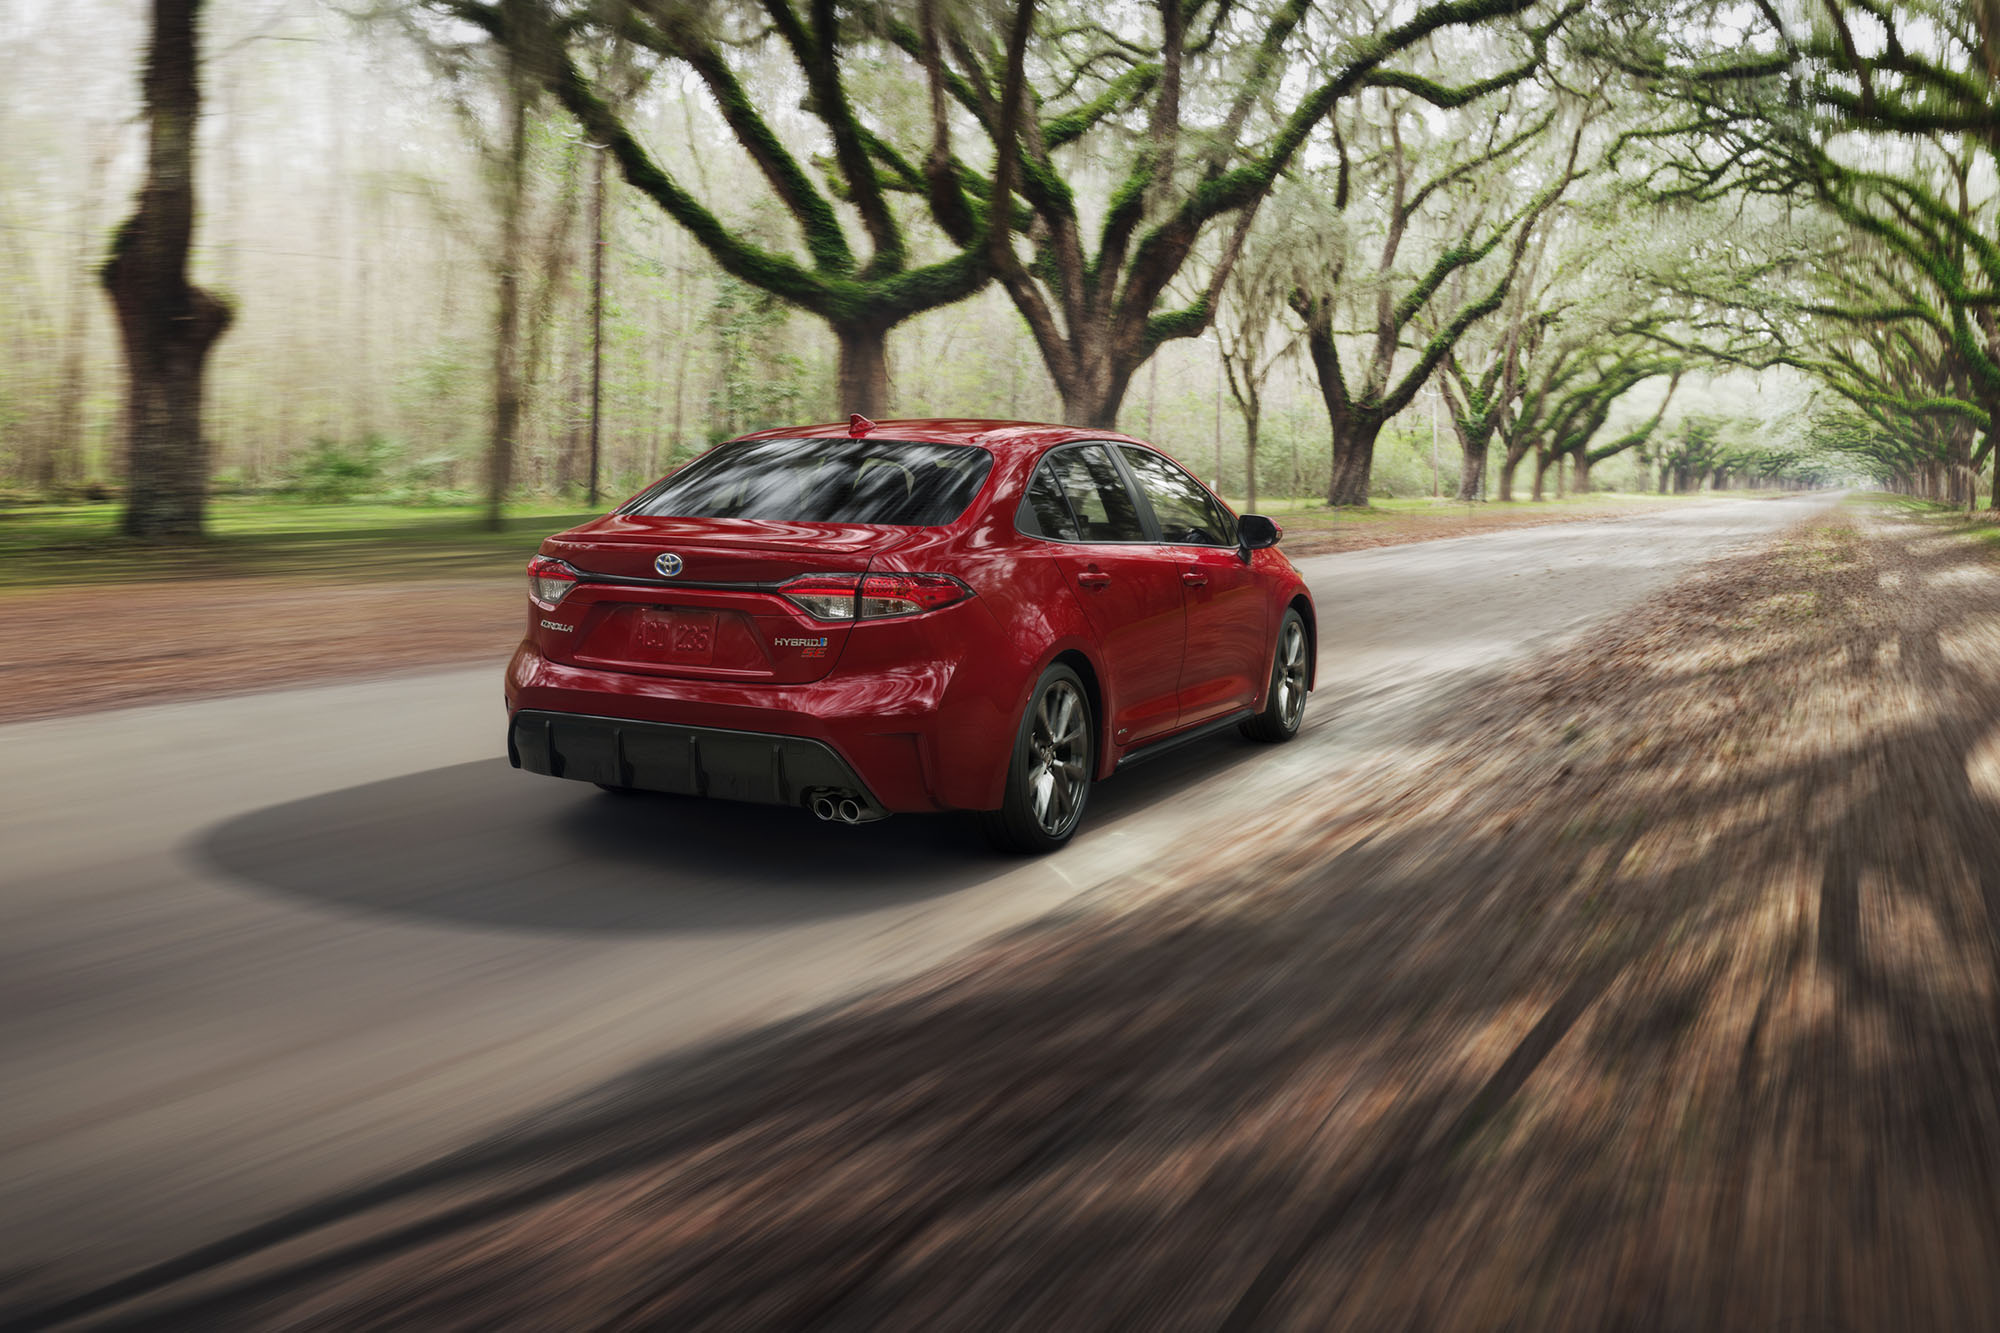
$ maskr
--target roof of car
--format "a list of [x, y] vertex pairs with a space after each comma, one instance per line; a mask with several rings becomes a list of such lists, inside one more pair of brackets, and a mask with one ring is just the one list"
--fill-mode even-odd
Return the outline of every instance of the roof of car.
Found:
[[[920, 418], [879, 421], [866, 434], [866, 438], [884, 440], [918, 440], [938, 443], [975, 445], [1000, 453], [1041, 448], [1074, 440], [1129, 440], [1133, 438], [1116, 432], [1045, 423], [969, 418]], [[746, 440], [828, 438], [849, 436], [848, 421], [807, 426], [777, 428], [739, 437]]]

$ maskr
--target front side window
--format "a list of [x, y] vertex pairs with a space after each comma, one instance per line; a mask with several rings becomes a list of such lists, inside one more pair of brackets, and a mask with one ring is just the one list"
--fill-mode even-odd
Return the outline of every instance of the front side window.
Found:
[[1164, 457], [1147, 449], [1120, 445], [1123, 456], [1154, 511], [1165, 544], [1231, 546], [1236, 542], [1235, 524], [1204, 487]]
[[620, 512], [637, 515], [898, 526], [941, 526], [955, 521], [976, 497], [992, 466], [992, 454], [972, 446], [884, 440], [791, 439], [741, 442], [723, 445], [649, 489]]
[[[1111, 457], [1100, 445], [1062, 447], [1044, 458], [1026, 497], [1026, 506], [1033, 514], [1042, 535], [1058, 539], [1094, 543], [1146, 542], [1147, 536], [1134, 496]], [[1068, 511], [1069, 521], [1064, 523], [1059, 512], [1053, 512], [1058, 497]]]

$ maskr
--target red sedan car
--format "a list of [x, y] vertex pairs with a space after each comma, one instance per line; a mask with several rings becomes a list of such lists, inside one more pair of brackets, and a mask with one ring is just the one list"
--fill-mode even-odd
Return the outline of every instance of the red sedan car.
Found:
[[528, 634], [507, 668], [508, 750], [514, 766], [622, 791], [654, 791], [808, 807], [818, 818], [859, 823], [897, 812], [976, 810], [997, 845], [1024, 853], [1056, 849], [1076, 831], [1093, 781], [1174, 743], [1233, 726], [1264, 742], [1294, 736], [1315, 678], [1314, 604], [1267, 517], [1234, 514], [1184, 468], [1142, 441], [1104, 431], [974, 420], [855, 421], [765, 432], [717, 446], [606, 516], [547, 539], [529, 567]]

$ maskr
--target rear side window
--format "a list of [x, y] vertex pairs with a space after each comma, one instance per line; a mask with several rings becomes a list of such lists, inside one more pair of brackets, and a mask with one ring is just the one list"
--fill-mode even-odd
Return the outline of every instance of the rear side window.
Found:
[[941, 526], [955, 521], [976, 497], [992, 466], [991, 453], [971, 446], [882, 440], [796, 439], [751, 441], [723, 445], [643, 493], [620, 512], [637, 515], [903, 526]]
[[1024, 531], [1052, 539], [1075, 542], [1082, 540], [1077, 521], [1051, 465], [1045, 462], [1037, 468], [1027, 490], [1017, 525]]
[[1158, 453], [1129, 446], [1120, 446], [1125, 459], [1154, 511], [1164, 542], [1176, 545], [1230, 546], [1236, 543], [1235, 524], [1210, 494], [1193, 478]]
[[1148, 539], [1133, 496], [1112, 458], [1099, 445], [1086, 445], [1057, 449], [1042, 462], [1025, 498], [1023, 519], [1032, 514], [1041, 535], [1060, 540], [1107, 543], [1144, 541]]

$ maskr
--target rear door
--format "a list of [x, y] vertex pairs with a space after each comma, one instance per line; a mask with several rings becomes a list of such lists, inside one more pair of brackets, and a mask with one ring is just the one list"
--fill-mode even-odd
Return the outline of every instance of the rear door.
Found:
[[1129, 484], [1104, 445], [1084, 444], [1058, 447], [1046, 456], [1032, 479], [1019, 521], [1022, 531], [1048, 539], [1047, 551], [1064, 573], [1097, 636], [1106, 673], [1114, 744], [1125, 747], [1172, 731], [1179, 722], [1179, 684], [1185, 636], [1184, 602], [1175, 554], [1153, 540]]
[[1187, 631], [1178, 695], [1180, 725], [1191, 725], [1252, 707], [1270, 671], [1270, 632], [1266, 604], [1250, 562], [1241, 557], [1233, 515], [1188, 473], [1158, 452], [1130, 445], [1119, 445], [1120, 452], [1177, 563], [1177, 574], [1184, 591]]

